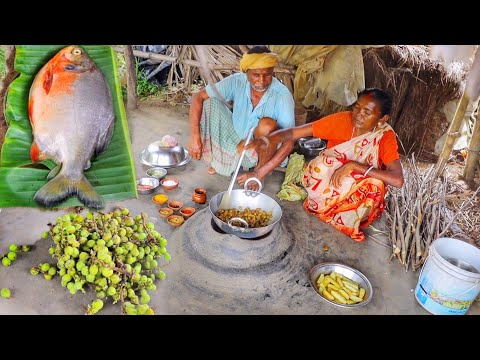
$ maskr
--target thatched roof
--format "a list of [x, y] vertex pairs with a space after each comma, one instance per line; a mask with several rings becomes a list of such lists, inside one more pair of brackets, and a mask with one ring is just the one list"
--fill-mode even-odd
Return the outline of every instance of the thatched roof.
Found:
[[419, 156], [433, 158], [435, 143], [448, 128], [448, 122], [442, 110], [446, 103], [460, 97], [460, 88], [466, 72], [463, 67], [450, 67], [448, 73], [444, 71], [439, 62], [430, 60], [427, 46], [414, 46], [398, 45], [364, 50], [365, 82], [367, 87], [380, 87], [391, 93], [393, 98], [392, 118], [390, 122], [402, 143], [407, 154], [414, 152]]

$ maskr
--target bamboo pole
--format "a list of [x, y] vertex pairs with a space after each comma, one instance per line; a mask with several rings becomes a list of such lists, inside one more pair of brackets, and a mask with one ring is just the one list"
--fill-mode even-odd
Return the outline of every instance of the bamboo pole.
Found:
[[[464, 179], [469, 183], [472, 183], [475, 173], [475, 171], [478, 166], [478, 162], [480, 147], [480, 126], [478, 118], [478, 109], [476, 116], [471, 138], [469, 142], [467, 157], [463, 174]], [[466, 80], [466, 92], [471, 99], [479, 99], [480, 93], [480, 51], [477, 50]], [[478, 100], [477, 101], [477, 107], [478, 105]]]
[[125, 60], [127, 72], [127, 107], [130, 111], [136, 109], [138, 105], [137, 90], [136, 67], [133, 49], [131, 45], [124, 45], [124, 50]]
[[472, 136], [469, 143], [468, 150], [463, 176], [466, 182], [469, 183], [473, 181], [475, 175], [475, 171], [478, 166], [479, 157], [480, 151], [480, 124], [478, 111], [476, 116], [472, 134]]
[[249, 49], [248, 48], [247, 46], [243, 45], [239, 45], [239, 49], [241, 50], [243, 54], [247, 53]]
[[[200, 62], [195, 60], [187, 59], [182, 59], [180, 60], [176, 57], [169, 56], [161, 54], [150, 53], [137, 50], [133, 50], [133, 55], [137, 57], [162, 61], [168, 61], [174, 63], [178, 62], [187, 65], [198, 67], [202, 66]], [[238, 64], [230, 65], [217, 65], [207, 64], [210, 70], [222, 70], [229, 71], [238, 70]], [[295, 70], [292, 66], [288, 66], [284, 65], [282, 68], [278, 67], [274, 68], [274, 72], [277, 73], [295, 74]], [[112, 47], [113, 50], [117, 52], [124, 53], [123, 49], [116, 47]]]
[[447, 163], [451, 153], [456, 138], [460, 135], [459, 130], [460, 126], [465, 114], [468, 105], [470, 100], [469, 96], [465, 90], [464, 90], [461, 98], [458, 105], [453, 119], [447, 131], [447, 136], [443, 147], [442, 152], [437, 162], [436, 169], [436, 176], [438, 177], [443, 171]]

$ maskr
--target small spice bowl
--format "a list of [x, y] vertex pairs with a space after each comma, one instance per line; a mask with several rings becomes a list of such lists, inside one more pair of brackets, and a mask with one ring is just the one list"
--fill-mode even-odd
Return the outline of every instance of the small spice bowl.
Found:
[[157, 204], [161, 204], [159, 205], [166, 203], [168, 200], [168, 196], [165, 194], [156, 194], [156, 195], [152, 197], [152, 201]]
[[179, 210], [179, 211], [182, 216], [186, 218], [188, 218], [194, 214], [196, 210], [195, 208], [191, 207], [184, 207]]
[[169, 216], [173, 214], [174, 210], [170, 208], [166, 207], [163, 207], [158, 210], [159, 215], [164, 218], [168, 218]]
[[179, 201], [172, 201], [168, 203], [168, 207], [173, 210], [180, 210], [183, 206], [183, 202]]
[[170, 177], [166, 178], [165, 178], [160, 181], [160, 185], [166, 190], [172, 190], [176, 188], [178, 186], [179, 182], [177, 179]]
[[171, 225], [175, 227], [182, 225], [184, 221], [185, 221], [183, 217], [179, 215], [171, 215], [167, 218], [167, 222]]
[[153, 193], [155, 190], [159, 185], [159, 180], [155, 178], [150, 177], [146, 178], [147, 177], [143, 178], [137, 179], [137, 192], [140, 194], [144, 195]]

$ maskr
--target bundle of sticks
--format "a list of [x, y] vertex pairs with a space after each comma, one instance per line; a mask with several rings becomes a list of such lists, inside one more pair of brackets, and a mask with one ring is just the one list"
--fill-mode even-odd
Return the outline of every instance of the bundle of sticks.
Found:
[[451, 179], [446, 175], [439, 177], [435, 175], [435, 163], [426, 169], [419, 169], [413, 154], [408, 160], [408, 164], [404, 168], [404, 175], [405, 179], [403, 188], [390, 188], [387, 203], [386, 215], [392, 251], [391, 260], [394, 256], [405, 266], [406, 272], [411, 267], [414, 271], [421, 266], [427, 258], [430, 245], [437, 238], [452, 234], [452, 228], [459, 229], [455, 222], [460, 214], [464, 214], [473, 203], [480, 187], [454, 211], [450, 210], [447, 201], [447, 195], [451, 186]]

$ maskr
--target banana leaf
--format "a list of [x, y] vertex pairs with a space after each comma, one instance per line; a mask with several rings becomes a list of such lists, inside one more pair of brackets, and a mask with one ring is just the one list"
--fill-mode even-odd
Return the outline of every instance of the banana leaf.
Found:
[[[33, 166], [30, 157], [30, 148], [32, 141], [32, 131], [28, 115], [28, 99], [30, 88], [35, 76], [42, 66], [66, 45], [19, 45], [16, 49], [15, 69], [21, 74], [11, 85], [8, 91], [7, 96], [5, 116], [8, 127], [0, 158], [0, 208], [11, 207], [43, 207], [34, 201], [33, 197], [37, 190], [47, 182], [47, 176], [49, 172], [55, 165], [52, 161], [48, 160]], [[113, 136], [107, 150], [102, 154], [92, 160], [92, 166], [84, 174], [98, 193], [102, 196], [105, 202], [122, 200], [137, 197], [135, 173], [129, 132], [117, 69], [115, 53], [109, 46], [88, 45], [82, 47], [88, 54], [100, 69], [106, 78], [112, 95], [115, 114], [115, 123]], [[73, 206], [84, 206], [75, 196], [71, 196], [55, 208], [61, 208]]]

